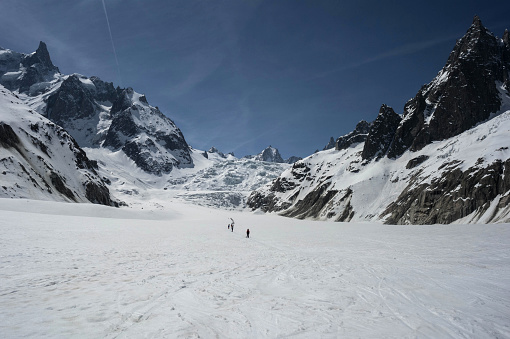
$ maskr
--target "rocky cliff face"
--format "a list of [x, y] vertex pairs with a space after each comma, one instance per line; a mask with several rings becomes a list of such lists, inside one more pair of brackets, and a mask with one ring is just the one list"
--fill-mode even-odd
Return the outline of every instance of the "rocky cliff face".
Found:
[[284, 163], [284, 161], [279, 152], [278, 149], [275, 148], [271, 146], [269, 146], [260, 153], [259, 154], [255, 156], [254, 160], [261, 161], [271, 162], [280, 163]]
[[123, 89], [114, 87], [112, 83], [105, 82], [95, 76], [90, 78], [77, 74], [66, 76], [60, 74], [58, 68], [52, 64], [46, 45], [42, 41], [36, 52], [28, 55], [5, 50], [0, 55], [0, 82], [10, 90], [18, 93], [32, 105], [33, 109], [68, 131], [81, 147], [106, 147], [114, 151], [121, 150], [140, 168], [149, 173], [159, 175], [171, 172], [174, 167], [192, 167], [193, 163], [190, 153], [190, 149], [178, 127], [156, 107], [150, 106], [145, 96], [137, 93], [131, 88]]
[[510, 63], [509, 35], [507, 30], [502, 39], [498, 39], [482, 25], [476, 16], [465, 36], [457, 42], [445, 66], [431, 83], [422, 87], [414, 98], [405, 104], [403, 116], [399, 116], [389, 107], [383, 105], [376, 120], [371, 124], [362, 121], [354, 131], [338, 139], [334, 150], [320, 152], [297, 163], [269, 185], [252, 193], [247, 202], [249, 207], [293, 217], [341, 221], [377, 220], [395, 224], [419, 224], [465, 222], [510, 222], [510, 200], [508, 131], [510, 127], [510, 94], [509, 77]]
[[459, 134], [486, 120], [501, 107], [501, 94], [509, 92], [510, 48], [508, 42], [497, 38], [483, 26], [479, 17], [475, 17], [472, 24], [465, 35], [457, 42], [445, 65], [432, 82], [422, 87], [415, 97], [407, 102], [404, 108], [403, 118], [394, 136], [394, 141], [388, 152], [388, 156], [393, 158], [399, 156], [408, 149], [415, 151], [419, 150], [431, 142], [446, 139]]
[[370, 129], [371, 124], [363, 120], [358, 123], [353, 131], [345, 135], [340, 137], [336, 140], [335, 147], [336, 150], [343, 150], [348, 148], [354, 145], [364, 142], [368, 136]]
[[8, 50], [3, 50], [0, 59], [0, 83], [8, 89], [12, 91], [17, 90], [21, 93], [39, 94], [48, 87], [48, 83], [59, 74], [59, 70], [52, 62], [46, 44], [41, 41], [35, 53], [26, 55]]
[[375, 158], [378, 159], [386, 155], [386, 153], [392, 142], [395, 133], [401, 121], [401, 117], [397, 114], [396, 114], [392, 108], [383, 104], [380, 109], [379, 114], [371, 126], [368, 133], [361, 156], [363, 160]]

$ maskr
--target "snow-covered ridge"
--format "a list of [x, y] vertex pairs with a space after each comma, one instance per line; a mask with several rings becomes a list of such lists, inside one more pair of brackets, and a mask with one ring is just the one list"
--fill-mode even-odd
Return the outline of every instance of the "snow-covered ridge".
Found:
[[286, 216], [324, 220], [351, 221], [369, 220], [403, 224], [414, 223], [426, 224], [464, 221], [502, 222], [510, 219], [510, 160], [508, 140], [510, 107], [510, 48], [508, 36], [500, 41], [482, 25], [479, 18], [475, 17], [473, 23], [464, 36], [459, 40], [451, 53], [445, 66], [431, 82], [420, 89], [415, 97], [407, 102], [401, 117], [390, 108], [382, 104], [378, 118], [370, 125], [368, 135], [356, 130], [338, 139], [335, 150], [321, 152], [298, 162], [271, 184], [253, 193], [247, 201], [251, 209], [281, 213]]
[[74, 202], [91, 202], [109, 205], [117, 205], [105, 184], [96, 171], [97, 165], [87, 157], [84, 151], [78, 146], [73, 138], [64, 130], [32, 110], [18, 97], [0, 85], [0, 197], [9, 198], [25, 198]]
[[[360, 159], [364, 143], [341, 151], [333, 150], [322, 151], [302, 160], [284, 172], [276, 181], [253, 193], [248, 200], [249, 207], [270, 211], [277, 211], [289, 216], [327, 220], [360, 221], [385, 221], [390, 217], [392, 222], [407, 223], [419, 223], [421, 219], [414, 220], [412, 215], [392, 216], [391, 202], [398, 205], [399, 201], [405, 201], [406, 194], [410, 196], [412, 191], [416, 189], [420, 192], [433, 189], [435, 183], [442, 182], [451, 173], [471, 173], [473, 177], [478, 170], [483, 174], [484, 180], [469, 183], [469, 188], [460, 180], [453, 184], [453, 191], [439, 191], [435, 193], [456, 200], [454, 192], [461, 190], [467, 206], [471, 206], [471, 202], [478, 193], [491, 192], [479, 206], [471, 210], [460, 218], [444, 220], [440, 218], [449, 214], [445, 210], [453, 207], [449, 205], [441, 206], [432, 204], [429, 208], [421, 211], [427, 215], [437, 216], [431, 223], [478, 221], [497, 222], [510, 220], [510, 209], [507, 202], [510, 198], [510, 152], [507, 135], [510, 131], [510, 109], [491, 120], [448, 140], [433, 143], [416, 152], [407, 152], [397, 159], [382, 158], [378, 161], [364, 162]], [[502, 174], [494, 168], [495, 164], [503, 169]], [[493, 205], [500, 207], [495, 210], [489, 208]], [[441, 213], [436, 213], [434, 209], [441, 209]], [[313, 196], [314, 200], [305, 204]]]
[[145, 171], [159, 175], [170, 172], [177, 167], [192, 167], [193, 163], [189, 153], [189, 147], [178, 127], [156, 107], [150, 106], [145, 96], [131, 89], [114, 88], [112, 83], [105, 82], [96, 77], [87, 77], [80, 74], [62, 75], [52, 62], [45, 44], [41, 42], [36, 52], [27, 55], [3, 49], [0, 61], [0, 83], [18, 95], [31, 108], [67, 130], [82, 147], [106, 147], [116, 150], [121, 150]]

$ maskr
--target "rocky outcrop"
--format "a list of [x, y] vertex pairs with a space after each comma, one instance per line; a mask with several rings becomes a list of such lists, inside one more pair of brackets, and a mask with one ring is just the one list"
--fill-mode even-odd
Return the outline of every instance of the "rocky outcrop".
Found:
[[138, 94], [131, 88], [122, 89], [95, 77], [88, 78], [78, 74], [63, 76], [51, 61], [46, 45], [42, 41], [36, 52], [28, 55], [3, 50], [0, 66], [0, 82], [8, 84], [10, 91], [18, 90], [33, 96], [42, 95], [35, 109], [40, 113], [69, 132], [81, 147], [105, 147], [115, 150], [121, 150], [146, 172], [158, 175], [169, 172], [175, 167], [193, 167], [189, 146], [177, 126], [156, 107], [150, 106], [145, 95]]
[[386, 153], [391, 144], [395, 132], [401, 120], [400, 116], [394, 112], [392, 108], [383, 104], [380, 109], [378, 116], [371, 126], [367, 137], [365, 141], [364, 147], [361, 155], [363, 160], [375, 158], [378, 159], [386, 155]]
[[353, 131], [345, 135], [340, 137], [336, 140], [335, 147], [336, 150], [342, 150], [365, 141], [368, 136], [370, 129], [371, 124], [363, 120], [358, 123]]
[[501, 102], [499, 84], [503, 84], [507, 92], [510, 66], [510, 48], [505, 39], [499, 40], [483, 26], [480, 19], [476, 16], [467, 32], [456, 44], [448, 59], [446, 64], [431, 83], [422, 87], [415, 97], [407, 102], [404, 108], [403, 119], [395, 134], [393, 142], [388, 152], [390, 158], [398, 157], [407, 150], [416, 151], [421, 149], [426, 145], [434, 141], [443, 140], [459, 134], [488, 119], [491, 113], [495, 113], [501, 108]]
[[[445, 175], [435, 179], [429, 184], [425, 183], [421, 184], [415, 180], [411, 181], [407, 188], [400, 195], [396, 201], [392, 202], [382, 214], [382, 216], [388, 216], [385, 223], [392, 224], [447, 224], [474, 213], [481, 215], [485, 213], [498, 196], [505, 197], [505, 200], [499, 201], [502, 209], [510, 194], [510, 159], [503, 162], [499, 160], [486, 167], [476, 167], [463, 171], [458, 168], [459, 163], [447, 164], [450, 168]], [[491, 218], [486, 221], [490, 222]]]
[[16, 146], [19, 142], [19, 139], [16, 134], [13, 130], [11, 126], [3, 122], [0, 122], [0, 145], [4, 147], [12, 147]]
[[254, 160], [278, 163], [284, 163], [284, 161], [279, 152], [278, 149], [274, 148], [271, 146], [269, 146], [256, 156], [255, 156]]
[[3, 54], [2, 60], [0, 60], [0, 83], [8, 89], [12, 91], [18, 90], [21, 93], [26, 93], [32, 95], [37, 95], [44, 86], [31, 90], [32, 86], [38, 83], [44, 83], [51, 80], [59, 71], [58, 67], [54, 66], [51, 60], [46, 44], [41, 41], [37, 50], [33, 53], [27, 55], [6, 50]]
[[174, 124], [172, 120], [162, 114], [157, 107], [153, 107], [148, 104], [145, 96], [140, 96], [129, 87], [120, 93], [112, 106], [110, 113], [112, 117], [111, 123], [106, 133], [102, 146], [116, 150], [120, 149], [142, 169], [147, 172], [158, 175], [171, 172], [174, 167], [192, 167], [193, 163], [190, 152], [190, 148], [184, 138], [179, 128]]
[[465, 35], [457, 42], [445, 66], [431, 83], [422, 87], [414, 98], [407, 102], [402, 117], [383, 104], [377, 119], [370, 125], [365, 122], [358, 124], [356, 130], [338, 139], [335, 148], [338, 152], [319, 152], [295, 164], [291, 170], [286, 171], [271, 184], [252, 193], [247, 203], [249, 207], [293, 217], [343, 221], [383, 220], [391, 224], [421, 224], [461, 222], [508, 222], [510, 215], [509, 155], [506, 141], [510, 122], [510, 82], [509, 78], [510, 62], [509, 34], [506, 30], [503, 39], [498, 39], [483, 26], [477, 16]]
[[121, 205], [125, 205], [125, 203], [120, 203], [116, 201], [111, 198], [109, 190], [105, 184], [95, 181], [88, 181], [85, 185], [85, 194], [87, 199], [92, 203], [118, 207]]
[[330, 139], [328, 143], [323, 149], [324, 150], [332, 149], [335, 148], [336, 142], [334, 138], [332, 137], [330, 137]]
[[98, 105], [95, 100], [93, 91], [83, 85], [78, 76], [78, 75], [73, 74], [63, 81], [59, 89], [47, 98], [46, 115], [50, 120], [67, 129], [67, 124], [77, 119], [91, 118], [95, 115], [98, 108]]
[[84, 151], [65, 130], [32, 110], [11, 92], [0, 86], [0, 107], [10, 106], [8, 110], [0, 110], [1, 119], [9, 122], [0, 121], [0, 147], [2, 155], [0, 161], [1, 184], [0, 197], [13, 198], [43, 199], [71, 202], [89, 202], [103, 204], [110, 206], [118, 206], [117, 202], [111, 196], [108, 188], [97, 172], [98, 168], [97, 162], [89, 159]]

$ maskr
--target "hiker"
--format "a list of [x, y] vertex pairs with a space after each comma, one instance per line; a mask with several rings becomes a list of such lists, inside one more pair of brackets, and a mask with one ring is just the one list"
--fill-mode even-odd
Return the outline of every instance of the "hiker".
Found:
[[230, 224], [228, 224], [228, 229], [230, 229]]
[[231, 232], [233, 232], [234, 226], [233, 222], [231, 225]]
[[247, 236], [245, 237], [249, 238], [250, 232], [250, 231], [248, 228], [246, 232]]

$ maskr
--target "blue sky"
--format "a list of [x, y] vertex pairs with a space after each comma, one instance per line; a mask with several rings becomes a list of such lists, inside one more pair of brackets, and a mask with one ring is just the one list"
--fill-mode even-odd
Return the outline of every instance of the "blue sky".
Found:
[[[331, 136], [336, 138], [351, 131], [359, 120], [373, 121], [382, 103], [392, 106], [397, 113], [402, 113], [405, 102], [416, 94], [422, 84], [429, 83], [445, 63], [455, 43], [468, 29], [476, 13], [484, 25], [500, 37], [510, 25], [510, 1], [386, 1], [212, 0], [103, 0], [82, 0], [1, 0], [0, 5], [0, 46], [24, 53], [34, 52], [41, 40], [46, 42], [53, 62], [65, 74], [78, 73], [88, 76], [96, 75], [121, 87], [132, 87], [138, 92], [146, 94], [149, 103], [158, 107], [178, 125], [189, 144], [198, 149], [207, 150], [213, 145], [224, 152], [234, 152], [238, 157], [259, 152], [269, 145], [279, 148], [284, 158], [293, 155], [304, 157], [325, 146]], [[109, 29], [104, 8], [108, 14]]]

